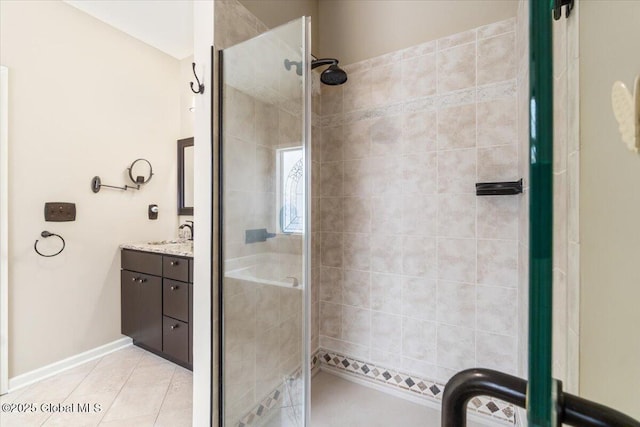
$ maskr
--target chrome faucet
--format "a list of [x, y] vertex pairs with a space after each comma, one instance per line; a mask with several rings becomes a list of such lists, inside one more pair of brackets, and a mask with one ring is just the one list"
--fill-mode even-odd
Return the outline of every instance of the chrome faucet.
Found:
[[[190, 235], [188, 240], [193, 240], [194, 236], [194, 223], [193, 221], [187, 220], [185, 224], [180, 225], [179, 228], [181, 230], [185, 228], [188, 228], [190, 231]], [[189, 223], [191, 224], [186, 224]]]

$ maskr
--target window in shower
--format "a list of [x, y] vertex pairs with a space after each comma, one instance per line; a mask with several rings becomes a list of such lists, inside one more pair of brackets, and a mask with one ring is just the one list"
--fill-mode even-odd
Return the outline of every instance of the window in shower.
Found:
[[277, 150], [278, 192], [278, 204], [279, 212], [280, 230], [284, 233], [303, 233], [304, 217], [304, 170], [303, 151], [301, 147], [297, 147]]

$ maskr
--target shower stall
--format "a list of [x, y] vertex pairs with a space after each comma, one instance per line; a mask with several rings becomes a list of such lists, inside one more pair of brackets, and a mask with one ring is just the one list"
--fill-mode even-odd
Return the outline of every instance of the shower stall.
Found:
[[[566, 227], [575, 221], [565, 202], [574, 189], [567, 182], [567, 156], [566, 125], [569, 119], [566, 83], [556, 78], [555, 92], [550, 84], [552, 31], [548, 3], [519, 1], [516, 16], [341, 66], [336, 58], [317, 59], [311, 54], [309, 17], [270, 30], [236, 1], [216, 1], [216, 42], [218, 49], [220, 206], [218, 419], [220, 427], [269, 426], [309, 426], [328, 403], [310, 405], [312, 384], [327, 384], [313, 375], [331, 375], [387, 393], [375, 408], [368, 401], [351, 401], [350, 410], [321, 417], [317, 425], [414, 425], [426, 416], [385, 418], [389, 401], [413, 401], [436, 412], [425, 425], [439, 424], [441, 403], [447, 403], [445, 385], [461, 371], [479, 367], [532, 380], [529, 413], [519, 409], [520, 401], [489, 393], [444, 408], [463, 408], [458, 415], [488, 426], [496, 422], [519, 425], [527, 416], [541, 426], [551, 426], [554, 378], [562, 379], [568, 392], [577, 393], [577, 342], [575, 323], [576, 306], [566, 297], [568, 282], [577, 283], [576, 269], [567, 269], [567, 260], [576, 258], [576, 245]], [[564, 45], [578, 34], [572, 22], [554, 31], [573, 31], [559, 38]], [[329, 413], [349, 399], [337, 387], [329, 392], [340, 402]], [[517, 379], [517, 398], [524, 396], [527, 382]], [[555, 320], [551, 324], [552, 288]], [[553, 125], [552, 112], [561, 118]], [[540, 32], [531, 32], [530, 21]]]

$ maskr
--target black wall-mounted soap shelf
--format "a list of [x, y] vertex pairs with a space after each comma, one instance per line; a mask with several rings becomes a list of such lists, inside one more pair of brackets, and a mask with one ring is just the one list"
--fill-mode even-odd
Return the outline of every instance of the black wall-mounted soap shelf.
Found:
[[523, 192], [523, 181], [521, 178], [519, 181], [507, 182], [498, 182], [480, 183], [476, 183], [476, 196], [513, 195], [519, 194]]

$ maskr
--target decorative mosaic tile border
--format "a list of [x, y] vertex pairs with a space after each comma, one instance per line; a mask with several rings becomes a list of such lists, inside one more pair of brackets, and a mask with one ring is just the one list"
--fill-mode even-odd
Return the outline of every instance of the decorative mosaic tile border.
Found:
[[257, 406], [241, 419], [237, 425], [239, 427], [244, 427], [254, 425], [268, 414], [273, 409], [280, 406], [279, 402], [282, 397], [282, 386], [279, 386], [274, 390], [257, 405]]
[[[237, 427], [246, 427], [258, 424], [262, 420], [266, 418], [266, 416], [270, 414], [272, 409], [281, 407], [280, 401], [283, 395], [283, 385], [279, 385], [260, 402], [247, 414], [243, 417], [241, 419], [237, 425]], [[321, 366], [320, 355], [320, 350], [317, 350], [311, 358], [310, 367], [312, 372]], [[296, 371], [293, 375], [296, 376], [300, 371]]]
[[[312, 357], [310, 362], [311, 372], [323, 365], [385, 384], [385, 385], [411, 392], [430, 400], [440, 403], [444, 389], [444, 385], [412, 375], [406, 374], [374, 364], [365, 362], [355, 358], [320, 349]], [[516, 425], [516, 416], [514, 407], [510, 404], [499, 400], [484, 396], [473, 398], [469, 403], [468, 408], [479, 414], [508, 423]], [[281, 401], [284, 393], [283, 385], [279, 385], [246, 415], [238, 422], [237, 427], [245, 427], [254, 426], [271, 414], [271, 410], [282, 407]]]
[[[444, 389], [444, 385], [415, 376], [402, 373], [392, 369], [388, 369], [375, 364], [368, 363], [354, 358], [327, 351], [321, 349], [319, 356], [321, 364], [336, 369], [382, 383], [386, 385], [408, 391], [432, 400], [441, 401]], [[476, 412], [511, 424], [515, 424], [515, 411], [512, 405], [499, 400], [484, 396], [480, 396], [471, 400], [468, 407]]]

